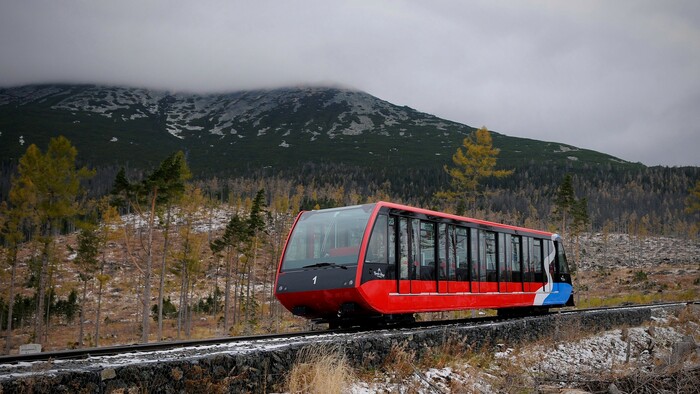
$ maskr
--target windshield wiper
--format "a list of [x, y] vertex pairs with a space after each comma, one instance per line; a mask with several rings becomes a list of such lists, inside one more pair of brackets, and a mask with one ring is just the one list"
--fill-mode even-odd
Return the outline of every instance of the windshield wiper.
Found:
[[305, 268], [309, 268], [326, 267], [330, 267], [330, 266], [334, 267], [338, 267], [347, 270], [346, 266], [330, 262], [321, 262], [319, 263], [313, 264], [302, 267]]

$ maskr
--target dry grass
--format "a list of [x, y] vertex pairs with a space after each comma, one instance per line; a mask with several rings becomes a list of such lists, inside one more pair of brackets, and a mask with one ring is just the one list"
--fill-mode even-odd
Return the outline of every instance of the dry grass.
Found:
[[638, 268], [626, 268], [606, 269], [600, 268], [593, 271], [580, 271], [577, 275], [575, 286], [577, 307], [581, 308], [622, 305], [627, 304], [642, 304], [656, 302], [668, 302], [696, 300], [700, 295], [700, 281], [698, 277], [699, 267], [695, 264], [660, 264], [654, 267]]
[[471, 347], [467, 342], [467, 338], [455, 338], [453, 337], [443, 342], [441, 346], [437, 347], [427, 355], [426, 360], [433, 368], [441, 368], [449, 366], [453, 366], [463, 359], [466, 352], [470, 351]]
[[341, 393], [348, 388], [354, 380], [354, 372], [343, 352], [337, 347], [308, 347], [300, 350], [296, 363], [289, 373], [286, 380], [287, 390], [291, 393], [315, 393], [322, 394]]
[[412, 375], [413, 375], [416, 369], [415, 364], [416, 356], [414, 352], [407, 349], [406, 343], [401, 344], [393, 344], [382, 366], [382, 370], [389, 372], [395, 382], [401, 382]]

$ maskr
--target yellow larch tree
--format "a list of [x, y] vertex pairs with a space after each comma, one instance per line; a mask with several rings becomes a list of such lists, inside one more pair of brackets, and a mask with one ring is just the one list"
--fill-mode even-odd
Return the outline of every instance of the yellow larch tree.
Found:
[[493, 147], [493, 142], [490, 131], [484, 126], [471, 133], [468, 137], [464, 138], [462, 145], [452, 157], [453, 167], [445, 165], [444, 169], [450, 176], [450, 190], [437, 192], [436, 197], [457, 203], [457, 214], [463, 214], [467, 207], [471, 206], [473, 210], [476, 210], [479, 188], [483, 179], [491, 177], [501, 178], [512, 174], [514, 170], [499, 170], [495, 169], [500, 149]]

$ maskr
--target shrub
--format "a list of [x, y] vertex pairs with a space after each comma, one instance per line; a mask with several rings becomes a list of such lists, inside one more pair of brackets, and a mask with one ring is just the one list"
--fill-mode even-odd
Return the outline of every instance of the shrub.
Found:
[[[166, 298], [168, 299], [163, 299], [163, 319], [170, 318], [176, 318], [178, 313], [176, 307], [171, 301], [170, 297]], [[154, 321], [158, 321], [158, 304], [153, 304], [151, 310], [151, 314]]]
[[354, 373], [343, 352], [338, 347], [306, 347], [300, 351], [297, 357], [297, 361], [289, 373], [286, 380], [287, 386], [287, 390], [291, 393], [316, 393], [320, 394], [333, 393], [340, 393], [350, 385], [354, 380]]
[[633, 281], [636, 282], [640, 282], [647, 281], [648, 279], [648, 274], [641, 270], [639, 271], [634, 272], [633, 277]]
[[[72, 323], [80, 310], [80, 306], [78, 303], [78, 294], [73, 288], [65, 300], [60, 299], [56, 301], [51, 312], [57, 316], [63, 316], [68, 323]], [[53, 289], [51, 292], [53, 293]]]
[[211, 293], [205, 298], [199, 300], [197, 304], [196, 303], [192, 311], [199, 313], [204, 313], [210, 315], [220, 312], [223, 308], [223, 293], [217, 285], [212, 295]]

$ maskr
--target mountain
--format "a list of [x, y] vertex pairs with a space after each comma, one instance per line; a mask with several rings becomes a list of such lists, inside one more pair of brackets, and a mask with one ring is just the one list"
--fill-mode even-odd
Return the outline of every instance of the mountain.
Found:
[[[350, 166], [402, 169], [439, 168], [450, 162], [451, 156], [472, 127], [443, 119], [405, 107], [397, 106], [360, 91], [327, 87], [304, 87], [198, 95], [133, 88], [84, 85], [32, 85], [0, 89], [0, 154], [3, 160], [14, 160], [21, 156], [31, 142], [45, 149], [51, 136], [64, 135], [77, 147], [80, 159], [93, 166], [128, 164], [133, 167], [153, 166], [175, 150], [184, 150], [194, 171], [200, 175], [225, 174], [236, 171], [266, 168], [282, 171], [295, 171], [308, 163], [331, 163]], [[526, 164], [578, 168], [590, 166], [641, 167], [609, 155], [564, 144], [508, 136], [493, 132], [494, 145], [501, 149], [499, 167], [514, 167]]]
[[[212, 94], [185, 94], [134, 88], [85, 85], [35, 85], [0, 89], [0, 202], [7, 198], [16, 163], [32, 142], [45, 150], [50, 138], [64, 134], [78, 149], [78, 161], [98, 170], [87, 186], [92, 197], [110, 192], [119, 167], [126, 166], [131, 179], [138, 179], [172, 153], [183, 149], [196, 178], [218, 184], [215, 194], [228, 197], [232, 187], [237, 194], [257, 190], [261, 181], [269, 187], [285, 184], [284, 190], [300, 184], [311, 190], [310, 205], [328, 206], [347, 203], [345, 194], [383, 196], [416, 205], [431, 206], [433, 194], [450, 183], [443, 167], [473, 128], [405, 107], [397, 106], [363, 92], [330, 87], [305, 87]], [[593, 229], [613, 222], [621, 232], [639, 222], [661, 234], [689, 233], [695, 219], [684, 212], [685, 197], [700, 174], [700, 168], [647, 167], [638, 163], [631, 163], [609, 155], [564, 144], [514, 137], [492, 132], [494, 144], [500, 151], [498, 167], [517, 170], [510, 177], [486, 180], [490, 195], [482, 201], [482, 211], [500, 213], [489, 219], [536, 223], [551, 216], [553, 197], [565, 174], [572, 173], [578, 198], [587, 197]], [[214, 176], [227, 182], [214, 182]], [[242, 187], [249, 181], [255, 187]]]

